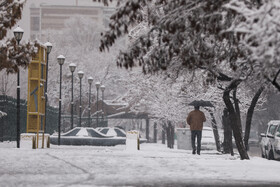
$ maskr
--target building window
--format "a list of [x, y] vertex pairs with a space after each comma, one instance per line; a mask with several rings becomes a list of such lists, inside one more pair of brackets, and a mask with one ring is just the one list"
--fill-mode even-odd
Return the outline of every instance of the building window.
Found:
[[40, 29], [40, 18], [38, 17], [31, 17], [31, 24], [30, 22], [31, 26], [31, 30], [34, 31], [39, 31]]

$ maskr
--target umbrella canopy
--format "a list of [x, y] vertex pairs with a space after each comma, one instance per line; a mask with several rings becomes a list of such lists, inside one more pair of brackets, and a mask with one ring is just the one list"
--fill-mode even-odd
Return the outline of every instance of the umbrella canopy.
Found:
[[212, 103], [209, 101], [199, 100], [195, 100], [190, 103], [189, 104], [189, 105], [194, 106], [210, 107], [214, 107]]

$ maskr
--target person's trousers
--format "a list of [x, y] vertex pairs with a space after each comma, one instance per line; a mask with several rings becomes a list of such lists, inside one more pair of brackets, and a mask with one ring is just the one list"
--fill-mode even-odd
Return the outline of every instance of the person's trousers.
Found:
[[[192, 148], [195, 153], [196, 149], [198, 154], [199, 152], [200, 154], [201, 146], [201, 141], [202, 135], [202, 131], [198, 130], [193, 130], [192, 129], [191, 134]], [[195, 140], [197, 139], [197, 150], [196, 148]]]

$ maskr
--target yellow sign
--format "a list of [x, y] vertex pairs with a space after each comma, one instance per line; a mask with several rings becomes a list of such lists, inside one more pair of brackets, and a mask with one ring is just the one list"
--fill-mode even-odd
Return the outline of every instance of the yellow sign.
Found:
[[46, 62], [47, 58], [46, 49], [44, 46], [37, 46], [38, 50], [36, 56], [32, 58], [32, 60], [28, 68], [28, 85], [27, 108], [27, 133], [37, 133], [37, 149], [38, 147], [39, 133], [43, 133], [44, 135], [45, 123], [45, 98], [44, 94], [46, 78]]

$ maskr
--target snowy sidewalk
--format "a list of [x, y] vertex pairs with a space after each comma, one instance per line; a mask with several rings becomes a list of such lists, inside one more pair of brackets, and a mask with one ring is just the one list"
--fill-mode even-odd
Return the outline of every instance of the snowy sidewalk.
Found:
[[220, 155], [213, 151], [202, 151], [200, 155], [192, 155], [190, 151], [171, 149], [166, 148], [166, 145], [158, 144], [141, 144], [141, 150], [133, 152], [126, 151], [124, 145], [112, 147], [74, 146], [59, 146], [51, 145], [51, 149], [17, 149], [14, 142], [10, 143], [0, 143], [0, 186], [6, 187], [11, 186], [99, 186], [242, 186], [280, 186], [280, 162], [276, 161], [270, 161], [256, 157], [252, 157], [251, 160], [243, 161], [229, 155]]

